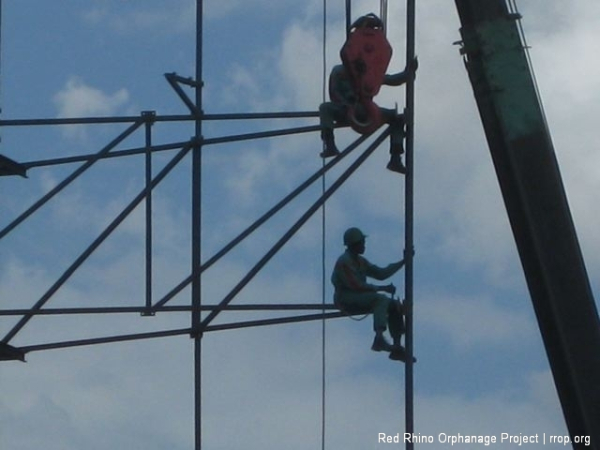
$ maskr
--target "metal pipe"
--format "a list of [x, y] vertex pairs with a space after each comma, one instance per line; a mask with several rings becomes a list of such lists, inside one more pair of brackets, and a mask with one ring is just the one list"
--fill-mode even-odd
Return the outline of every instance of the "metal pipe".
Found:
[[[143, 200], [150, 190], [154, 188], [183, 158], [189, 150], [189, 147], [184, 147], [161, 171], [153, 180], [150, 186], [144, 188], [141, 192], [111, 223], [100, 235], [75, 261], [51, 287], [36, 303], [32, 308], [32, 311], [41, 309], [44, 305], [99, 246], [137, 206]], [[30, 312], [23, 317], [9, 332], [2, 341], [8, 343], [28, 322], [34, 315]]]
[[[139, 121], [139, 116], [107, 116], [105, 117], [69, 118], [51, 118], [29, 119], [8, 119], [0, 120], [0, 127], [15, 126], [38, 126], [61, 125], [94, 124], [127, 123], [133, 123]], [[244, 120], [249, 119], [253, 120], [266, 119], [307, 118], [320, 116], [318, 111], [298, 111], [294, 112], [276, 112], [242, 113], [227, 113], [205, 114], [201, 115], [203, 120], [217, 121], [220, 120]], [[156, 115], [155, 122], [167, 122], [190, 121], [197, 120], [194, 115], [187, 114], [185, 115]]]
[[[140, 116], [107, 116], [105, 117], [68, 118], [48, 118], [26, 119], [8, 119], [0, 120], [0, 127], [15, 126], [43, 126], [66, 125], [116, 124], [119, 123], [134, 123], [140, 120]], [[157, 114], [156, 121], [172, 121], [193, 120], [193, 116], [187, 115], [180, 115], [158, 116]]]
[[363, 153], [332, 185], [302, 216], [284, 235], [262, 258], [220, 303], [218, 308], [210, 313], [203, 321], [201, 328], [205, 329], [210, 323], [219, 313], [222, 307], [227, 305], [266, 264], [283, 246], [308, 220], [321, 206], [356, 170], [372, 153], [390, 133], [389, 126]]
[[[320, 130], [320, 126], [311, 126], [290, 128], [261, 132], [250, 133], [204, 139], [202, 142], [204, 146], [264, 138], [266, 138], [311, 132]], [[33, 161], [20, 164], [28, 169], [30, 168], [73, 163], [87, 161], [94, 158], [103, 159], [113, 158], [127, 156], [133, 156], [145, 154], [149, 149], [145, 146], [136, 148], [117, 151], [105, 154], [99, 157], [95, 155], [84, 155]], [[177, 149], [182, 147], [192, 141], [187, 141], [183, 142], [179, 142], [168, 144], [152, 146], [150, 149], [153, 153], [163, 151]]]
[[42, 206], [77, 178], [88, 169], [104, 155], [120, 143], [137, 129], [143, 123], [138, 117], [138, 121], [127, 129], [84, 164], [76, 170], [19, 216], [8, 225], [4, 229], [0, 230], [0, 240], [15, 228], [35, 212]]
[[213, 331], [218, 331], [253, 327], [283, 324], [295, 323], [320, 320], [332, 318], [346, 317], [345, 313], [339, 312], [321, 313], [308, 315], [279, 318], [254, 320], [254, 321], [237, 322], [217, 325], [209, 325], [204, 331], [208, 332]]
[[[153, 153], [171, 150], [180, 149], [192, 142], [189, 140], [185, 141], [159, 145], [154, 145], [149, 148], [145, 146], [130, 149], [115, 151], [102, 155], [97, 159], [107, 159], [128, 156], [135, 156], [144, 154], [149, 150]], [[27, 168], [42, 167], [80, 162], [84, 162], [89, 160], [95, 158], [95, 155], [87, 155], [83, 155], [34, 161], [21, 164]]]
[[[201, 115], [201, 112], [194, 103], [187, 95], [183, 90], [179, 84], [180, 78], [174, 74], [164, 74], [168, 82], [175, 91], [179, 97], [188, 108], [193, 116], [197, 118]], [[201, 82], [194, 83], [196, 90], [199, 90], [201, 87]]]
[[[199, 268], [197, 273], [201, 274], [210, 267], [273, 216], [316, 181], [325, 173], [339, 162], [363, 142], [368, 136], [360, 136], [357, 140], [345, 149], [338, 157], [333, 159], [304, 182], [242, 232], [208, 260]], [[191, 274], [160, 300], [153, 308], [160, 308], [190, 284], [193, 278]]]
[[[194, 339], [194, 390], [195, 450], [201, 450], [202, 444], [202, 334], [199, 330], [201, 318], [201, 279], [198, 275], [192, 282], [191, 293], [192, 312], [191, 317], [191, 335]], [[192, 243], [191, 268], [192, 273], [201, 265], [201, 249], [202, 237], [201, 233], [202, 211], [202, 116], [196, 117], [195, 126], [195, 138], [198, 143], [193, 149], [192, 162]], [[203, 66], [203, 0], [196, 0], [196, 67], [195, 112], [203, 113], [202, 102]]]
[[278, 137], [276, 136], [294, 135], [308, 132], [321, 131], [321, 125], [314, 125], [312, 126], [299, 127], [291, 128], [259, 132], [213, 138], [208, 138], [203, 140], [204, 145], [210, 145], [233, 142], [248, 140], [254, 140], [259, 138]]
[[348, 39], [350, 32], [350, 28], [352, 23], [351, 14], [352, 14], [351, 9], [351, 0], [346, 0], [345, 5], [346, 28], [346, 39]]
[[86, 346], [101, 344], [122, 342], [175, 336], [187, 334], [191, 331], [188, 327], [183, 329], [179, 329], [163, 331], [114, 336], [76, 340], [34, 345], [19, 347], [19, 348], [23, 353], [27, 353], [46, 350]]
[[[204, 146], [264, 138], [266, 138], [311, 132], [320, 130], [320, 126], [307, 126], [260, 132], [250, 133], [204, 139], [202, 142]], [[28, 162], [21, 164], [26, 168], [40, 167], [88, 161], [95, 158], [100, 159], [104, 159], [145, 154], [149, 148], [146, 147], [138, 147], [104, 154], [99, 157], [95, 155], [84, 155], [58, 158]], [[151, 146], [152, 153], [157, 152], [181, 148], [191, 141], [179, 142], [168, 144]]]
[[[406, 154], [407, 172], [405, 178], [405, 250], [404, 254], [405, 264], [405, 284], [406, 332], [405, 343], [407, 356], [405, 367], [405, 433], [414, 434], [414, 397], [413, 344], [413, 287], [414, 225], [414, 98], [415, 94], [414, 77], [409, 77], [406, 86], [406, 109], [405, 113], [406, 131]], [[415, 0], [407, 0], [406, 23], [407, 42], [406, 47], [406, 61], [409, 66], [415, 58], [415, 19], [416, 13]], [[411, 439], [406, 444], [406, 450], [411, 450], [415, 447]]]
[[388, 4], [387, 0], [380, 0], [380, 18], [383, 24], [383, 26], [384, 34], [387, 35], [388, 17]]
[[[116, 314], [135, 313], [142, 314], [147, 312], [147, 308], [139, 306], [122, 306], [118, 307], [88, 307], [60, 308], [46, 308], [33, 311], [30, 309], [8, 309], [0, 310], [0, 316], [21, 316], [29, 313], [35, 316], [60, 315], [108, 314]], [[309, 310], [327, 310], [338, 309], [334, 304], [317, 304], [255, 304], [227, 305], [224, 310], [237, 312], [258, 311], [286, 311]], [[191, 312], [191, 305], [175, 305], [156, 308], [152, 312]], [[217, 305], [201, 305], [201, 311], [211, 311], [217, 308]]]
[[[18, 347], [18, 350], [25, 354], [33, 352], [82, 346], [87, 346], [111, 343], [179, 336], [192, 333], [192, 328], [185, 328], [170, 330], [142, 333], [76, 340]], [[345, 313], [339, 312], [331, 312], [333, 313], [318, 314], [248, 321], [214, 325], [209, 326], [203, 331], [210, 332], [270, 325], [297, 323], [326, 319], [346, 317]]]
[[275, 119], [298, 118], [310, 118], [319, 117], [319, 111], [299, 111], [297, 112], [282, 112], [260, 113], [240, 113], [218, 114], [206, 114], [203, 116], [204, 120], [229, 120], [252, 119]]
[[[151, 307], [152, 305], [152, 274], [153, 270], [152, 245], [152, 191], [148, 189], [148, 195], [146, 196], [145, 209], [146, 238], [145, 253], [146, 260], [145, 265], [145, 282], [146, 310], [142, 315], [152, 315]], [[145, 137], [146, 143], [145, 166], [145, 173], [146, 189], [150, 186], [152, 179], [152, 127], [153, 123], [150, 119], [145, 122]], [[144, 116], [151, 119], [155, 112], [145, 112]]]

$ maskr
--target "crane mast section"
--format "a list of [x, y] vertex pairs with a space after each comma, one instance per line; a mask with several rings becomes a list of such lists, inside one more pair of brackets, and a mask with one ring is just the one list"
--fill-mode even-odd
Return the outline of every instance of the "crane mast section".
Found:
[[600, 449], [600, 331], [600, 322], [552, 142], [527, 56], [516, 21], [520, 16], [510, 13], [505, 0], [455, 0], [461, 22], [462, 52], [472, 86], [503, 197], [562, 408], [571, 437], [590, 436], [591, 448]]

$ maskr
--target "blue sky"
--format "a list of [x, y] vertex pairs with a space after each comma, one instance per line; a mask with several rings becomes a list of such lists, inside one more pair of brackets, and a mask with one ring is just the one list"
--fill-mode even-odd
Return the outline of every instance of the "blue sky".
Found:
[[[456, 45], [460, 26], [453, 2], [418, 2], [415, 169], [415, 353], [415, 428], [420, 434], [567, 434], [466, 72]], [[0, 100], [3, 119], [135, 115], [147, 109], [164, 115], [187, 112], [162, 75], [167, 72], [194, 76], [194, 2], [190, 0], [146, 1], [42, 2], [3, 1]], [[13, 450], [107, 448], [186, 449], [193, 448], [193, 343], [185, 336], [157, 340], [30, 353], [27, 363], [0, 363], [0, 447]], [[321, 323], [210, 333], [203, 340], [203, 439], [205, 448], [320, 448], [321, 396]], [[316, 110], [322, 96], [322, 1], [205, 1], [204, 109], [207, 113]], [[595, 120], [600, 113], [600, 66], [594, 57], [600, 36], [596, 24], [600, 8], [593, 0], [578, 0], [567, 7], [559, 0], [529, 0], [519, 4], [541, 94], [595, 296], [600, 278], [600, 247], [594, 209], [600, 181]], [[84, 249], [143, 187], [143, 157], [102, 161], [0, 243], [0, 307], [25, 308], [34, 304]], [[209, 257], [321, 165], [318, 133], [207, 147], [204, 152], [203, 255]], [[359, 322], [337, 319], [326, 326], [327, 386], [327, 448], [377, 448], [377, 433], [403, 433], [404, 368], [369, 350], [372, 335], [370, 319]], [[386, 170], [387, 150], [385, 143], [327, 205], [327, 272], [343, 249], [340, 236], [348, 226], [358, 225], [369, 235], [366, 257], [382, 265], [402, 257], [404, 179]], [[144, 210], [139, 207], [46, 306], [143, 305]], [[321, 224], [316, 215], [234, 302], [244, 303], [321, 303]], [[157, 299], [190, 273], [190, 163], [185, 159], [154, 193], [155, 295]], [[20, 161], [96, 152], [126, 128], [122, 125], [2, 128], [0, 153]], [[190, 326], [187, 314], [162, 314], [152, 318], [133, 316], [36, 317], [11, 342], [14, 346]], [[204, 302], [216, 304], [320, 193], [318, 185], [203, 276]], [[28, 180], [4, 177], [0, 181], [0, 227], [8, 223], [78, 165], [31, 169]], [[206, 123], [202, 134], [207, 137], [317, 123], [313, 120]], [[395, 51], [389, 71], [404, 68], [404, 2], [390, 2], [389, 38]], [[343, 39], [343, 1], [328, 1], [327, 68], [334, 66]], [[189, 124], [155, 124], [154, 143], [183, 142], [195, 133]], [[376, 101], [383, 106], [403, 105], [403, 89], [383, 88]], [[354, 1], [356, 15], [378, 10], [379, 1]], [[118, 147], [124, 149], [144, 145], [142, 129]], [[15, 318], [1, 317], [0, 332], [4, 335], [15, 324]], [[155, 157], [155, 174], [173, 153], [167, 151]], [[350, 131], [336, 133], [341, 147], [356, 138]], [[217, 322], [265, 316], [230, 313]], [[189, 289], [173, 300], [173, 304], [189, 303]], [[402, 288], [403, 273], [391, 280]], [[426, 448], [448, 448], [439, 444], [421, 444]]]

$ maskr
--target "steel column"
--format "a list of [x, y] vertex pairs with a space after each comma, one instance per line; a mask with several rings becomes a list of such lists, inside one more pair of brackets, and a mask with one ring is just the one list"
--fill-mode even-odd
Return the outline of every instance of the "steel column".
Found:
[[1, 342], [7, 343], [24, 327], [33, 316], [34, 312], [42, 308], [50, 299], [77, 270], [129, 215], [158, 183], [160, 183], [168, 174], [183, 158], [189, 152], [189, 147], [185, 147], [159, 172], [150, 185], [145, 187], [134, 199], [104, 230], [72, 264], [50, 288], [36, 303], [31, 309], [11, 330]]
[[[150, 189], [146, 197], [145, 208], [146, 241], [145, 252], [146, 259], [145, 276], [145, 303], [146, 309], [142, 314], [148, 316], [152, 316], [152, 274], [153, 270], [152, 247], [152, 192]], [[146, 119], [145, 126], [145, 142], [146, 146], [145, 161], [145, 179], [147, 189], [150, 185], [152, 180], [152, 132], [153, 118], [156, 114], [152, 111], [146, 111], [141, 115]]]
[[[405, 343], [407, 356], [405, 366], [405, 433], [414, 434], [414, 385], [413, 356], [414, 352], [413, 345], [413, 268], [414, 246], [414, 119], [414, 77], [410, 77], [406, 84], [406, 108], [404, 113], [406, 124], [406, 162], [407, 172], [405, 178], [405, 249], [404, 253], [405, 267], [405, 302], [406, 332]], [[409, 66], [415, 58], [415, 0], [407, 0], [406, 33], [407, 38], [406, 49], [406, 62]], [[410, 439], [406, 444], [406, 449], [410, 450], [415, 447]]]
[[[193, 150], [192, 161], [192, 243], [191, 270], [194, 275], [201, 264], [202, 237], [201, 232], [202, 210], [202, 122], [203, 104], [202, 100], [203, 70], [203, 0], [196, 0], [196, 38], [195, 111], [201, 112], [195, 121], [195, 138], [196, 144]], [[191, 322], [192, 336], [194, 340], [194, 381], [195, 391], [194, 400], [195, 450], [201, 450], [202, 444], [202, 332], [200, 328], [201, 320], [201, 276], [194, 276], [191, 286], [192, 306]]]
[[242, 279], [225, 297], [213, 311], [203, 320], [201, 325], [202, 329], [206, 328], [210, 323], [233, 299], [253, 278], [267, 263], [312, 216], [329, 198], [360, 166], [365, 161], [390, 133], [389, 126], [327, 190], [294, 224]]
[[[361, 136], [352, 144], [348, 147], [337, 157], [331, 160], [299, 186], [264, 214], [205, 262], [197, 271], [195, 276], [198, 276], [210, 267], [257, 229], [266, 222], [305, 190], [357, 147], [366, 140], [367, 136]], [[155, 306], [155, 308], [160, 308], [190, 284], [195, 275], [191, 274], [162, 298]]]

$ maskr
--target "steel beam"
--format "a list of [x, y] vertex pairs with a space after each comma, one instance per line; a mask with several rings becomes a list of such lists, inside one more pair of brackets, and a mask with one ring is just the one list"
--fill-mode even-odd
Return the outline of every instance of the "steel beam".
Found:
[[[147, 307], [135, 306], [120, 306], [112, 307], [109, 306], [105, 307], [83, 307], [61, 308], [27, 309], [0, 309], [0, 316], [20, 316], [28, 314], [45, 316], [50, 315], [79, 315], [102, 314], [143, 314], [147, 312]], [[224, 310], [237, 312], [260, 311], [289, 311], [312, 310], [332, 310], [338, 308], [332, 304], [312, 303], [306, 304], [251, 304], [227, 305]], [[164, 306], [157, 308], [153, 308], [152, 312], [155, 313], [191, 312], [191, 305], [175, 305], [173, 306]], [[199, 308], [203, 311], [213, 311], [219, 307], [216, 305], [208, 305], [204, 304]]]
[[153, 312], [151, 311], [152, 301], [153, 249], [153, 232], [152, 209], [153, 203], [152, 201], [153, 193], [150, 187], [152, 183], [152, 127], [153, 123], [152, 119], [155, 115], [154, 111], [148, 111], [142, 114], [147, 119], [145, 123], [145, 139], [146, 143], [145, 162], [145, 181], [148, 192], [146, 196], [145, 207], [145, 285], [146, 309], [142, 315], [152, 316]]
[[[70, 118], [41, 118], [19, 119], [0, 119], [0, 127], [39, 126], [64, 125], [104, 124], [127, 123], [134, 123], [139, 120], [139, 116], [100, 116], [102, 117]], [[250, 120], [273, 119], [306, 118], [312, 118], [320, 116], [318, 111], [292, 111], [288, 112], [269, 112], [247, 113], [231, 113], [201, 114], [202, 120], [209, 121], [232, 120]], [[155, 122], [170, 122], [193, 121], [197, 120], [196, 115], [186, 114], [180, 115], [156, 115]]]
[[332, 159], [289, 194], [249, 226], [220, 250], [210, 258], [197, 270], [195, 275], [190, 275], [163, 297], [154, 307], [159, 308], [169, 301], [190, 284], [194, 276], [198, 276], [210, 267], [265, 223], [322, 176], [362, 143], [366, 140], [367, 136], [361, 136], [351, 144], [337, 157]]
[[28, 313], [24, 315], [5, 337], [1, 342], [8, 343], [24, 327], [33, 316], [33, 312], [42, 308], [75, 272], [129, 215], [155, 186], [159, 184], [180, 161], [186, 156], [190, 149], [189, 146], [181, 149], [179, 153], [159, 172], [150, 185], [145, 187], [134, 199], [104, 230], [80, 255], [48, 290], [35, 304]]
[[[73, 163], [78, 162], [85, 162], [94, 159], [104, 159], [145, 154], [149, 149], [152, 153], [181, 148], [190, 141], [158, 145], [154, 145], [149, 148], [145, 146], [136, 148], [114, 151], [107, 153], [87, 155], [78, 155], [74, 156], [32, 161], [21, 164], [25, 170], [31, 168]], [[310, 126], [296, 127], [265, 131], [224, 136], [196, 140], [194, 139], [194, 143], [201, 143], [203, 146], [258, 139], [292, 135], [318, 131], [321, 127], [317, 125]]]
[[[59, 349], [114, 343], [144, 340], [178, 336], [194, 333], [191, 328], [177, 329], [101, 337], [23, 346], [16, 348], [0, 342], [0, 359], [1, 361], [3, 354], [7, 356], [3, 359], [18, 359], [23, 360], [25, 355], [32, 352]], [[310, 314], [306, 315], [244, 321], [210, 325], [205, 328], [203, 332], [211, 332], [276, 325], [307, 322], [328, 319], [347, 317], [347, 315], [339, 311], [334, 312]]]
[[310, 218], [343, 184], [389, 135], [390, 131], [389, 126], [346, 170], [326, 191], [294, 224], [255, 265], [243, 278], [224, 298], [219, 304], [217, 308], [209, 314], [202, 322], [201, 326], [204, 330], [210, 323], [220, 312], [222, 307], [227, 306], [233, 299], [256, 275], [268, 262]]
[[463, 45], [462, 50], [506, 207], [566, 422], [571, 436], [591, 436], [591, 448], [600, 449], [600, 328], [598, 315], [552, 143], [516, 21], [519, 16], [510, 13], [505, 0], [455, 0], [462, 26]]
[[[194, 428], [195, 450], [201, 450], [202, 444], [202, 333], [201, 326], [202, 285], [200, 277], [194, 277], [191, 286], [191, 303], [192, 307], [191, 320], [191, 336], [194, 340]], [[192, 240], [191, 271], [193, 275], [201, 263], [202, 237], [202, 130], [203, 122], [201, 116], [195, 119], [195, 140], [199, 143], [193, 148], [192, 161], [192, 221], [191, 228]], [[196, 30], [195, 81], [196, 85], [193, 111], [203, 114], [203, 98], [202, 94], [203, 76], [203, 36], [204, 32], [203, 23], [204, 5], [203, 0], [196, 0]]]
[[107, 154], [141, 126], [142, 122], [138, 118], [138, 122], [132, 125], [97, 153], [65, 179], [52, 189], [17, 218], [0, 231], [0, 240], [4, 237], [36, 211], [86, 171], [102, 157]]

